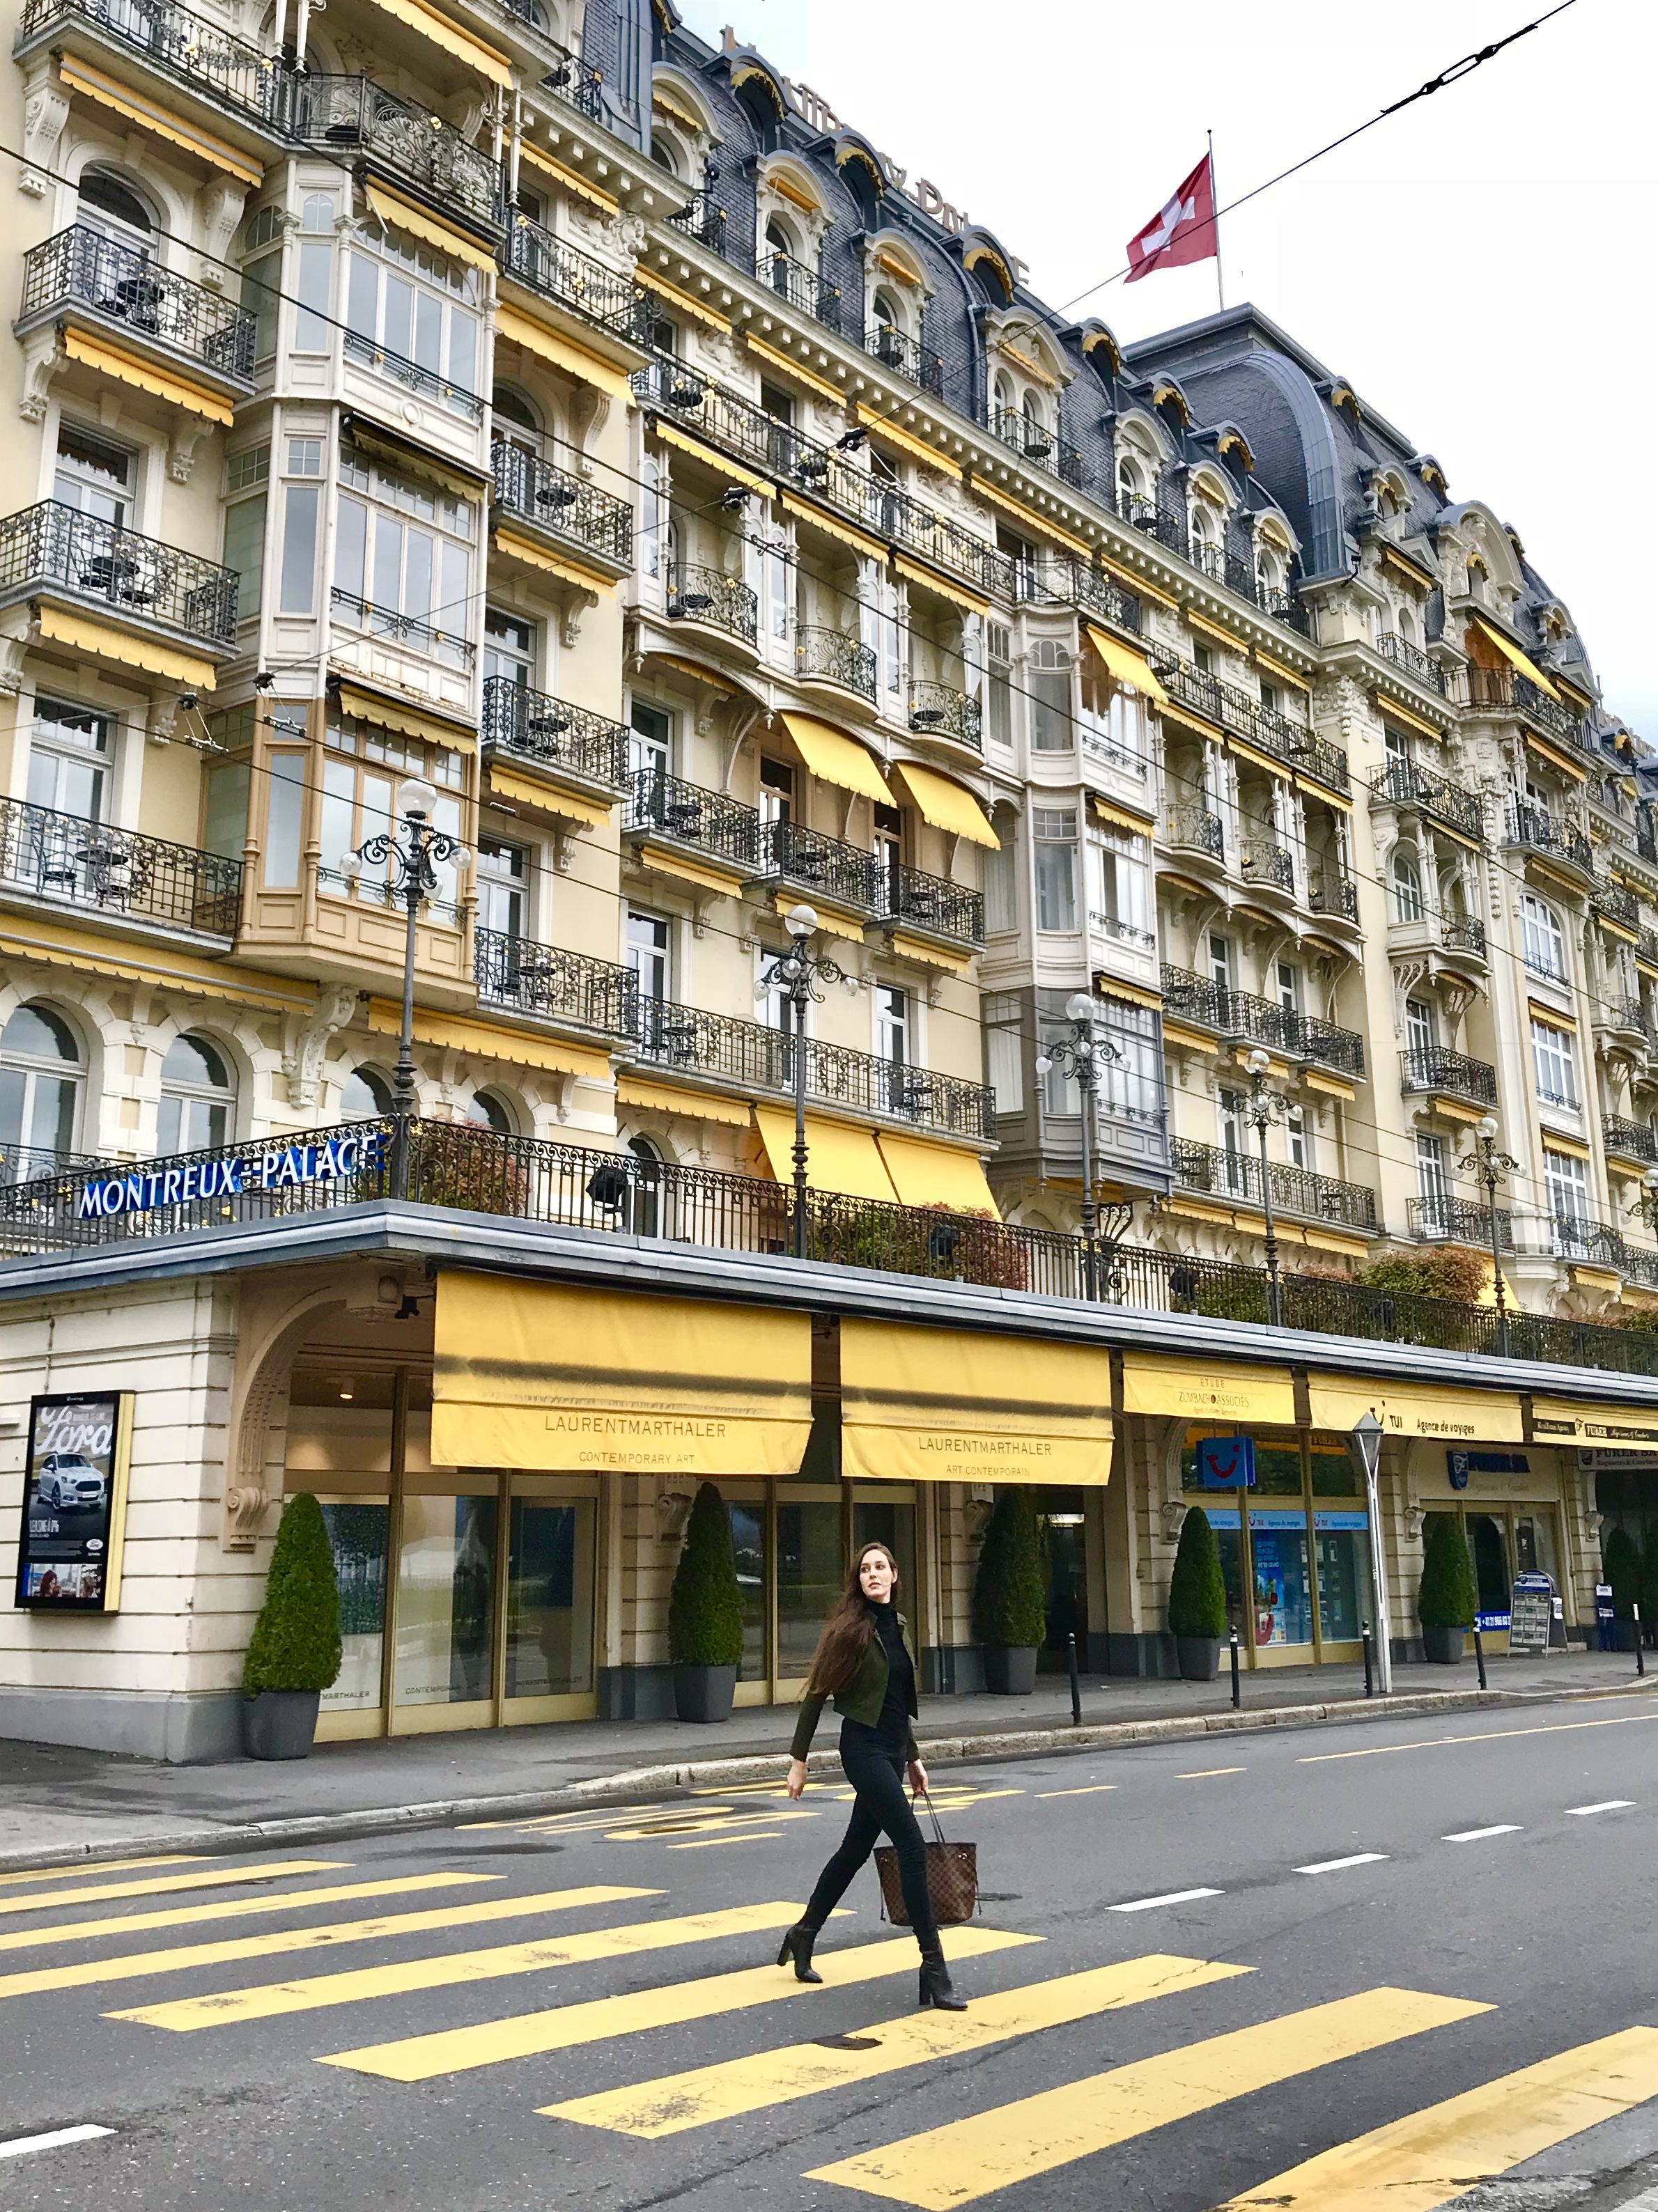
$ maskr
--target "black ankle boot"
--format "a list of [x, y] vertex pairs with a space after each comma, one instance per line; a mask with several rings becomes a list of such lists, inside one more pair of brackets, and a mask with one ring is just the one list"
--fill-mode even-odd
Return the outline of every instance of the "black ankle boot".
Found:
[[821, 1984], [823, 1977], [812, 1966], [812, 1954], [817, 1931], [802, 1922], [789, 1929], [784, 1935], [777, 1960], [778, 1966], [783, 1966], [792, 1961], [796, 1979], [802, 1983]]
[[923, 2008], [930, 2005], [946, 2011], [964, 2011], [967, 2002], [954, 1992], [941, 1945], [936, 1937], [930, 1945], [923, 1946], [919, 1979], [918, 2006]]

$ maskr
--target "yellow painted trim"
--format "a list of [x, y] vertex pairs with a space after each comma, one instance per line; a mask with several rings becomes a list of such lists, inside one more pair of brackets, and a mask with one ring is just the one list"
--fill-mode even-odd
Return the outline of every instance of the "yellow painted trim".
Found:
[[91, 618], [43, 602], [38, 610], [41, 637], [174, 681], [187, 689], [211, 691], [216, 683], [215, 665], [149, 639], [134, 636]]
[[862, 400], [856, 404], [858, 421], [918, 459], [960, 482], [964, 471], [959, 464], [925, 441], [921, 435], [899, 426], [889, 416]]
[[1471, 618], [1475, 628], [1515, 668], [1557, 703], [1561, 703], [1560, 696], [1553, 683], [1531, 659], [1522, 648], [1512, 641], [1496, 625], [1477, 612], [1471, 612]]
[[1295, 671], [1257, 647], [1255, 651], [1255, 658], [1258, 666], [1265, 670], [1271, 675], [1308, 694], [1312, 689], [1310, 678]]
[[1533, 752], [1569, 779], [1579, 784], [1586, 784], [1588, 779], [1587, 767], [1579, 763], [1570, 756], [1557, 749], [1528, 730], [1525, 734], [1525, 744], [1527, 750]]
[[[1150, 599], [1167, 611], [1177, 613], [1180, 611], [1179, 601], [1161, 587], [1149, 582], [1132, 568], [1119, 564], [1101, 554], [1099, 557], [1102, 568], [1127, 588], [1136, 593]], [[1094, 549], [1090, 549], [1089, 559], [1094, 558]]]
[[64, 331], [64, 351], [69, 357], [227, 428], [234, 422], [234, 410], [230, 403], [174, 374], [157, 368], [102, 338], [94, 338], [70, 325]]
[[1222, 736], [1220, 725], [1205, 722], [1195, 712], [1172, 702], [1166, 702], [1157, 708], [1160, 718], [1165, 723], [1172, 721], [1212, 742], [1218, 743]]
[[1308, 1089], [1348, 1102], [1352, 1102], [1356, 1097], [1355, 1087], [1339, 1079], [1309, 1069], [1302, 1079]]
[[896, 573], [961, 607], [965, 611], [984, 617], [991, 613], [991, 602], [952, 578], [927, 568], [911, 556], [894, 551], [891, 559]]
[[250, 186], [259, 185], [264, 172], [222, 141], [155, 106], [141, 94], [76, 57], [64, 56], [59, 62], [59, 79], [69, 89], [80, 91], [137, 124]]
[[1438, 739], [1445, 735], [1445, 729], [1400, 706], [1392, 699], [1378, 694], [1372, 694], [1377, 711], [1384, 720], [1392, 717], [1422, 734]]
[[750, 351], [773, 368], [791, 375], [817, 395], [839, 405], [844, 405], [849, 395], [844, 390], [801, 363], [791, 356], [757, 338], [751, 331], [746, 333], [746, 343]]
[[777, 495], [786, 512], [849, 545], [867, 556], [883, 562], [887, 558], [887, 544], [858, 527], [815, 507], [787, 489], [779, 489]]
[[1184, 618], [1192, 629], [1233, 653], [1244, 654], [1247, 652], [1247, 641], [1210, 622], [1187, 606], [1184, 611]]
[[[609, 1056], [577, 1045], [503, 1029], [464, 1016], [416, 1008], [413, 1033], [417, 1042], [470, 1052], [479, 1057], [570, 1074], [608, 1085], [612, 1079]], [[401, 1008], [394, 1000], [371, 999], [368, 1012], [369, 1028], [377, 1034], [397, 1036], [400, 1027]]]
[[1563, 1136], [1550, 1129], [1543, 1131], [1543, 1148], [1545, 1154], [1553, 1152], [1584, 1163], [1592, 1162], [1593, 1155], [1590, 1146], [1580, 1140]]
[[0, 951], [11, 957], [201, 996], [216, 998], [265, 1012], [305, 1012], [314, 1005], [315, 994], [308, 988], [284, 987], [280, 979], [244, 980], [241, 972], [181, 954], [111, 957], [107, 939], [93, 930], [67, 927], [34, 916], [0, 920]]
[[889, 951], [892, 954], [942, 971], [958, 975], [970, 973], [972, 963], [971, 956], [955, 953], [899, 933], [893, 933], [887, 940]]
[[[816, 896], [814, 905], [820, 930], [850, 943], [864, 943], [864, 916], [831, 905], [820, 894]], [[800, 899], [800, 893], [790, 890], [774, 894], [774, 911], [783, 916]]]
[[1208, 1056], [1220, 1057], [1220, 1047], [1214, 1039], [1165, 1018], [1162, 1031], [1164, 1042], [1183, 1049], [1197, 1051]]
[[618, 213], [619, 204], [616, 197], [588, 179], [584, 175], [527, 141], [521, 143], [521, 159], [607, 214]]
[[1023, 526], [1039, 528], [1054, 540], [1084, 560], [1091, 560], [1094, 550], [1088, 544], [1049, 518], [1039, 509], [1025, 502], [1019, 495], [991, 487], [975, 469], [971, 484], [973, 494], [1014, 517]]
[[484, 247], [388, 186], [371, 181], [365, 187], [367, 199], [374, 214], [387, 225], [409, 232], [441, 252], [485, 273], [493, 274], [497, 266], [493, 256]]
[[561, 787], [522, 775], [491, 761], [489, 780], [491, 793], [578, 823], [590, 830], [607, 825], [613, 809], [586, 794], [567, 793]]
[[674, 849], [648, 837], [639, 840], [634, 848], [637, 854], [659, 872], [670, 875], [706, 890], [734, 896], [740, 890], [744, 878], [741, 871], [725, 872], [709, 864], [691, 860]]
[[1161, 992], [1118, 979], [1104, 971], [1094, 971], [1095, 995], [1102, 998], [1120, 1000], [1149, 1010], [1161, 1012], [1163, 1003]]
[[682, 1090], [669, 1085], [646, 1081], [624, 1075], [617, 1082], [617, 1105], [664, 1111], [674, 1115], [712, 1121], [747, 1129], [752, 1124], [748, 1103]]
[[1153, 703], [1162, 708], [1168, 704], [1167, 695], [1145, 654], [1122, 643], [1097, 624], [1085, 618], [1082, 626], [1094, 649], [1118, 684], [1130, 685]]
[[1276, 778], [1294, 784], [1295, 773], [1289, 766], [1275, 757], [1228, 733], [1225, 739], [1226, 748], [1234, 754], [1254, 763]]
[[652, 270], [644, 278], [649, 289], [666, 302], [725, 335], [731, 334], [732, 324], [728, 316]]
[[891, 772], [901, 779], [922, 815], [930, 824], [991, 849], [999, 849], [1000, 842], [978, 797], [961, 784], [929, 767], [911, 762], [894, 762]]
[[1155, 818], [1137, 814], [1124, 806], [1105, 799], [1096, 793], [1089, 793], [1089, 802], [1093, 813], [1100, 821], [1124, 830], [1135, 836], [1148, 836], [1154, 833], [1155, 827]]
[[341, 708], [346, 714], [462, 753], [469, 753], [476, 749], [476, 732], [471, 728], [457, 725], [415, 705], [343, 679], [340, 688]]
[[659, 416], [655, 425], [655, 434], [665, 444], [682, 451], [746, 489], [768, 500], [775, 496], [774, 484], [739, 463], [732, 461], [713, 447], [703, 443]]
[[510, 90], [513, 83], [513, 69], [505, 57], [424, 4], [424, 0], [373, 0], [375, 3], [502, 88]]
[[556, 335], [516, 307], [500, 301], [496, 309], [495, 329], [497, 340], [504, 337], [521, 345], [560, 369], [602, 391], [625, 408], [637, 404], [629, 378], [613, 365], [598, 358], [564, 335]]
[[497, 526], [493, 534], [497, 549], [503, 553], [558, 576], [567, 581], [608, 593], [614, 592], [616, 580], [598, 571], [587, 568], [573, 556], [549, 552], [509, 529]]

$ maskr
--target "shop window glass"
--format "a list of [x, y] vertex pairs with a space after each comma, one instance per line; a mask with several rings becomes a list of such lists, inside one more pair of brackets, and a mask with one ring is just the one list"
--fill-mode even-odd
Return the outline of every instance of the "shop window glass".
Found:
[[1301, 1497], [1302, 1490], [1301, 1453], [1298, 1443], [1265, 1443], [1258, 1439], [1255, 1445], [1256, 1490], [1260, 1494]]
[[594, 1506], [593, 1501], [522, 1498], [510, 1502], [505, 1694], [508, 1698], [580, 1694], [593, 1689], [593, 1613]]
[[[802, 1680], [808, 1673], [822, 1623], [837, 1597], [844, 1571], [841, 1544], [841, 1510], [838, 1497], [826, 1500], [806, 1502], [780, 1500], [777, 1507], [778, 1676], [784, 1680]], [[905, 1605], [906, 1617], [911, 1617], [912, 1608]]]
[[1305, 1511], [1251, 1508], [1249, 1525], [1254, 1586], [1254, 1642], [1256, 1649], [1310, 1644], [1313, 1634], [1308, 1529]]
[[1356, 1510], [1328, 1510], [1314, 1513], [1314, 1521], [1319, 1589], [1320, 1637], [1325, 1643], [1359, 1641], [1365, 1624], [1373, 1619], [1367, 1515]]
[[1314, 1497], [1350, 1497], [1358, 1494], [1359, 1480], [1345, 1443], [1314, 1443], [1311, 1447], [1311, 1480]]
[[763, 1680], [766, 1675], [766, 1610], [767, 1567], [766, 1513], [764, 1496], [727, 1499], [742, 1614], [743, 1642], [738, 1679], [744, 1680]]
[[917, 1642], [916, 1510], [912, 1503], [856, 1499], [853, 1510], [854, 1553], [870, 1541], [885, 1545], [897, 1561], [900, 1584], [897, 1603], [911, 1628], [912, 1644]]
[[1478, 1610], [1482, 1613], [1509, 1613], [1513, 1581], [1508, 1555], [1507, 1533], [1503, 1518], [1492, 1514], [1471, 1512], [1466, 1516], [1465, 1533], [1474, 1575]]
[[331, 1545], [339, 1594], [342, 1656], [340, 1669], [334, 1684], [322, 1693], [321, 1711], [376, 1710], [381, 1703], [389, 1510], [386, 1503], [342, 1500], [324, 1503], [321, 1508]]
[[1247, 1638], [1241, 1557], [1241, 1528], [1240, 1508], [1215, 1505], [1206, 1501], [1202, 1507], [1215, 1533], [1226, 1597], [1228, 1632], [1235, 1631], [1241, 1643]]
[[1075, 1635], [1080, 1663], [1086, 1664], [1088, 1627], [1084, 1492], [1053, 1488], [1039, 1493], [1038, 1518], [1045, 1563], [1045, 1651], [1057, 1656], [1053, 1664], [1065, 1664], [1068, 1637]]
[[400, 1706], [477, 1703], [492, 1696], [491, 1633], [495, 1599], [494, 1580], [497, 1499], [492, 1492], [483, 1495], [406, 1497], [404, 1503], [402, 1551], [399, 1565], [399, 1632], [397, 1642], [395, 1700]]

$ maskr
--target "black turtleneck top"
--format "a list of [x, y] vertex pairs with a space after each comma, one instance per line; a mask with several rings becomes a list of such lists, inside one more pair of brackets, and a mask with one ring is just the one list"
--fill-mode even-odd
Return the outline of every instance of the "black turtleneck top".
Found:
[[872, 1621], [872, 1633], [878, 1638], [887, 1660], [887, 1684], [879, 1721], [872, 1729], [850, 1718], [843, 1720], [843, 1735], [852, 1734], [884, 1756], [903, 1759], [908, 1753], [911, 1739], [911, 1710], [914, 1671], [899, 1626], [896, 1608], [893, 1603], [876, 1604], [866, 1600]]

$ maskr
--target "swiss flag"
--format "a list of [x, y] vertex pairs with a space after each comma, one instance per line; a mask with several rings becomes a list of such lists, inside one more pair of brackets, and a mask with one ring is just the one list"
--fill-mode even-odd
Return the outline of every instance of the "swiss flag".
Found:
[[1218, 250], [1211, 158], [1207, 153], [1159, 213], [1126, 246], [1131, 268], [1126, 282], [1132, 283], [1160, 268], [1182, 265], [1217, 256]]

